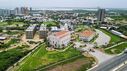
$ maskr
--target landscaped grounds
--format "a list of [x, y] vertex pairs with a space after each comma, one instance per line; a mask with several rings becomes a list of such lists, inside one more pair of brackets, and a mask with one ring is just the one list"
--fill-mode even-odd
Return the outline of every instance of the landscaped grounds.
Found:
[[111, 54], [118, 54], [124, 51], [127, 47], [127, 42], [122, 44], [121, 44], [112, 48], [108, 49], [105, 50], [106, 53]]
[[81, 55], [81, 53], [71, 46], [69, 46], [69, 49], [65, 51], [61, 52], [57, 51], [47, 51], [46, 48], [46, 44], [42, 44], [39, 48], [38, 46], [38, 50], [37, 48], [33, 53], [23, 60], [17, 68], [17, 70], [24, 71], [31, 71], [38, 68], [43, 67], [44, 67], [53, 63], [59, 62], [60, 61], [65, 60], [72, 57], [76, 56]]

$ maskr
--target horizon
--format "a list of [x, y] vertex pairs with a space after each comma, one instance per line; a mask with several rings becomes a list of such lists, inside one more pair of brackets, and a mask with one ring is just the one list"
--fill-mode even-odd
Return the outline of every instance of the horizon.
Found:
[[[32, 8], [34, 10], [96, 10], [100, 8], [103, 9], [108, 9], [106, 10], [111, 9], [116, 9], [123, 10], [127, 10], [127, 8], [108, 8], [94, 7], [37, 7], [39, 8], [35, 7], [31, 7], [25, 6], [21, 6], [19, 7], [19, 5], [18, 8], [24, 7]], [[16, 8], [17, 8], [17, 7], [13, 7], [15, 8], [0, 8], [0, 9], [4, 9], [13, 10]]]
[[17, 0], [11, 0], [11, 3], [10, 1], [9, 3], [10, 0], [0, 0], [0, 8], [8, 9], [12, 9], [16, 7], [25, 7], [40, 8], [66, 8], [64, 7], [69, 8], [73, 7], [82, 8], [99, 8], [97, 7], [104, 8], [127, 8], [127, 4], [126, 6], [127, 1], [123, 0], [116, 0], [118, 1], [114, 0], [77, 0], [79, 1], [75, 0], [77, 1], [69, 0], [45, 0], [47, 1], [43, 0], [19, 0], [21, 1]]

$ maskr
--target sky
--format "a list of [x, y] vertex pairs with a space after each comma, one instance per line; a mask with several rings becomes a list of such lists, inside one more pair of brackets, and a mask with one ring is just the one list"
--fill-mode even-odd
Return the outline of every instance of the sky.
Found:
[[0, 0], [0, 8], [9, 8], [22, 7], [26, 6], [27, 7], [39, 8], [48, 7], [85, 7], [94, 8], [98, 7], [103, 8], [127, 8], [127, 0]]

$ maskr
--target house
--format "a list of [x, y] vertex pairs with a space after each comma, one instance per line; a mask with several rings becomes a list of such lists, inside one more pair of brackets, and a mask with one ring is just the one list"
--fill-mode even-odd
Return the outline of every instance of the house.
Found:
[[54, 32], [50, 34], [49, 35], [47, 39], [48, 39], [50, 45], [54, 46], [56, 48], [61, 48], [65, 46], [67, 46], [71, 39], [71, 35], [69, 31], [57, 31], [59, 32]]
[[90, 30], [86, 30], [84, 31], [79, 33], [79, 36], [80, 40], [87, 41], [89, 41], [93, 39], [96, 34], [94, 31]]

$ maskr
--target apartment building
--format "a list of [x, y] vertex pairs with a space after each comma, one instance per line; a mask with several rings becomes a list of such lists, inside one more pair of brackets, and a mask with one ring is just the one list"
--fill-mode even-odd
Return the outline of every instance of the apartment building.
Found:
[[25, 33], [26, 31], [26, 39], [33, 39], [34, 37], [34, 35], [36, 31], [36, 24], [32, 25], [31, 25], [26, 29]]
[[39, 37], [40, 39], [45, 38], [47, 37], [48, 31], [46, 25], [42, 24], [40, 27], [39, 32]]

